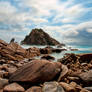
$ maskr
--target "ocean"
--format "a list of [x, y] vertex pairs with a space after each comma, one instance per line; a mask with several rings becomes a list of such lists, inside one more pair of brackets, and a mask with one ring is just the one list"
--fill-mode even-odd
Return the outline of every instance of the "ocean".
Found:
[[[72, 46], [68, 45], [62, 48], [68, 49], [66, 50], [68, 51], [64, 51], [60, 53], [55, 53], [49, 54], [54, 57], [55, 57], [55, 61], [56, 61], [61, 58], [66, 54], [64, 53], [72, 53], [79, 54], [88, 53], [92, 53], [92, 46]], [[22, 45], [22, 47], [27, 49], [28, 48], [32, 47], [43, 48], [47, 46], [41, 46], [31, 45], [33, 46], [26, 45]], [[78, 49], [78, 51], [71, 51], [69, 50], [70, 46], [72, 49]], [[34, 58], [40, 59], [41, 55], [40, 57], [36, 57]], [[51, 46], [54, 48], [56, 48], [56, 46]]]

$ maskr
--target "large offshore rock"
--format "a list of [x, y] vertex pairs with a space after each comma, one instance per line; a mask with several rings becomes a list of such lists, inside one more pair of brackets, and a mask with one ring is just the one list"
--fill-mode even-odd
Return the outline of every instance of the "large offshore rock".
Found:
[[51, 37], [45, 32], [41, 29], [33, 29], [31, 33], [25, 37], [25, 39], [21, 42], [22, 44], [33, 45], [59, 45], [60, 43]]
[[31, 63], [29, 63], [20, 68], [15, 72], [13, 74], [10, 78], [10, 81], [13, 82], [13, 81], [20, 82], [27, 82], [31, 84], [32, 82], [32, 84], [37, 83], [35, 84], [39, 83], [52, 80], [60, 73], [61, 69], [62, 66], [60, 62], [52, 62], [45, 60], [35, 60], [31, 61]]

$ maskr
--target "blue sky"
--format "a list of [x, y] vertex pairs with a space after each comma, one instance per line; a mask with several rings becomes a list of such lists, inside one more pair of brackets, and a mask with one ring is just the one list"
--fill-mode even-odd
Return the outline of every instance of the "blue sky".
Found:
[[34, 28], [40, 28], [44, 29], [44, 31], [48, 33], [53, 37], [59, 41], [67, 44], [80, 45], [92, 45], [92, 39], [91, 41], [92, 35], [92, 0], [54, 0], [0, 0], [0, 38], [8, 42], [13, 37], [19, 42], [24, 39], [25, 36]]

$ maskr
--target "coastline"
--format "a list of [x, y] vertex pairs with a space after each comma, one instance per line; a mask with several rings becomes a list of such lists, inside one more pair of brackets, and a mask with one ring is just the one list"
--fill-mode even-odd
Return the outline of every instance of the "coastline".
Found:
[[[34, 90], [36, 90], [36, 92], [48, 92], [48, 91], [45, 90], [49, 90], [49, 92], [54, 92], [53, 90], [55, 89], [55, 92], [62, 92], [61, 90], [63, 90], [63, 92], [91, 92], [88, 88], [92, 88], [91, 87], [92, 80], [90, 79], [92, 75], [92, 53], [79, 54], [69, 53], [58, 59], [57, 62], [53, 62], [58, 55], [67, 50], [64, 48], [56, 48], [48, 47], [42, 48], [32, 47], [25, 49], [16, 43], [12, 42], [8, 44], [2, 40], [0, 40], [0, 83], [1, 81], [0, 90], [2, 92], [17, 92], [15, 91], [22, 92], [27, 92], [32, 91], [30, 92], [35, 92]], [[52, 53], [57, 53], [57, 56], [51, 56]], [[34, 58], [37, 56], [41, 56], [40, 59]], [[58, 88], [59, 86], [59, 90]]]

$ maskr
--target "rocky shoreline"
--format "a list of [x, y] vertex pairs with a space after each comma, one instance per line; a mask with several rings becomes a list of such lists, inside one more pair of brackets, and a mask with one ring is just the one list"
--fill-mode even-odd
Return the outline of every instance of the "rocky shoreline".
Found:
[[[9, 43], [9, 44], [2, 40], [0, 40], [0, 92], [92, 92], [92, 54], [82, 54], [78, 55], [74, 54], [67, 54], [62, 58], [57, 61], [58, 62], [54, 62], [52, 61], [56, 58], [54, 57], [52, 57], [48, 54], [53, 53], [59, 53], [66, 50], [67, 49], [57, 49], [49, 47], [43, 48], [34, 48], [36, 47], [25, 49], [21, 47], [21, 46], [16, 43], [13, 42]], [[35, 59], [35, 56], [40, 56], [42, 55], [41, 59]]]

